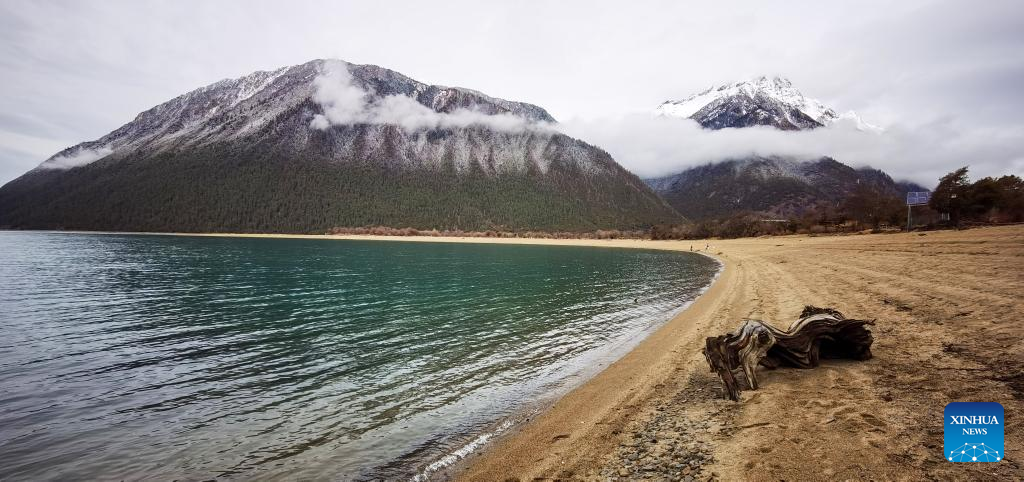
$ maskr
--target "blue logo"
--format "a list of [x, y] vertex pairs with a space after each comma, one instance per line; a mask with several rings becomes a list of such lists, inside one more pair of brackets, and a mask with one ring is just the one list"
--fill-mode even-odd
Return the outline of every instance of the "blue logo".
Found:
[[944, 457], [951, 462], [997, 462], [1002, 460], [1004, 452], [1004, 410], [1001, 404], [993, 402], [954, 402], [946, 405], [944, 412]]

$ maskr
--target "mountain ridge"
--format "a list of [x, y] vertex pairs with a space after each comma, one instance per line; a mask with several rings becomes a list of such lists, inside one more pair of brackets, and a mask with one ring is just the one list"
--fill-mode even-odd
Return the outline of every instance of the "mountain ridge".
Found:
[[[856, 191], [866, 187], [881, 196], [898, 197], [907, 189], [925, 190], [916, 184], [896, 181], [882, 171], [868, 167], [856, 169], [823, 154], [818, 158], [802, 159], [773, 155], [754, 155], [705, 164], [664, 176], [646, 179], [647, 183], [683, 215], [695, 220], [721, 219], [749, 211], [773, 217], [793, 218], [812, 211], [833, 208]], [[707, 129], [767, 127], [790, 131], [826, 128], [838, 122], [851, 121], [861, 130], [881, 131], [852, 112], [840, 114], [820, 101], [804, 96], [786, 78], [762, 76], [754, 79], [713, 87], [679, 101], [666, 101], [655, 110], [658, 115], [694, 120]]]
[[778, 218], [795, 218], [818, 209], [836, 208], [840, 202], [861, 187], [866, 187], [880, 195], [902, 197], [906, 189], [927, 190], [913, 183], [895, 181], [882, 171], [868, 167], [855, 169], [827, 156], [806, 162], [778, 156], [753, 156], [694, 167], [675, 174], [644, 180], [682, 214], [688, 218], [696, 221], [725, 218], [741, 212], [755, 212]]
[[[555, 121], [542, 107], [487, 96], [474, 90], [425, 84], [383, 67], [321, 60], [221, 81], [191, 91], [140, 113], [131, 121], [100, 138], [61, 151], [21, 177], [0, 188], [0, 227], [169, 231], [322, 232], [338, 227], [386, 226], [419, 228], [586, 231], [600, 229], [634, 229], [682, 218], [637, 177], [623, 168], [605, 151], [542, 126]], [[348, 89], [362, 96], [351, 109], [400, 106], [423, 118], [444, 121], [409, 129], [384, 118], [314, 127], [314, 119], [337, 107], [316, 100], [325, 88]], [[325, 85], [328, 64], [343, 63], [351, 85]]]
[[554, 118], [539, 106], [492, 97], [471, 89], [421, 83], [395, 71], [371, 64], [357, 65], [331, 59], [317, 59], [306, 63], [267, 71], [257, 71], [241, 77], [224, 79], [192, 90], [141, 112], [131, 121], [94, 141], [87, 141], [64, 149], [38, 166], [46, 169], [47, 162], [55, 158], [72, 155], [83, 149], [111, 148], [115, 155], [119, 149], [151, 148], [158, 151], [167, 144], [176, 145], [174, 140], [185, 140], [185, 145], [240, 136], [253, 129], [259, 129], [278, 112], [263, 112], [261, 116], [252, 116], [245, 113], [255, 105], [273, 98], [281, 109], [292, 107], [312, 96], [314, 87], [312, 80], [323, 73], [322, 68], [328, 62], [342, 62], [355, 72], [354, 79], [362, 85], [373, 90], [376, 95], [415, 95], [417, 101], [439, 112], [450, 112], [460, 107], [474, 106], [486, 108], [485, 114], [508, 113], [536, 122], [555, 122]]
[[791, 80], [778, 76], [760, 76], [753, 79], [715, 86], [681, 100], [669, 100], [656, 107], [655, 114], [664, 116], [693, 119], [707, 129], [737, 128], [761, 125], [774, 127], [783, 130], [802, 130], [828, 126], [842, 120], [852, 120], [861, 130], [879, 130], [879, 128], [865, 122], [853, 111], [840, 114], [819, 100], [805, 96], [793, 86]]

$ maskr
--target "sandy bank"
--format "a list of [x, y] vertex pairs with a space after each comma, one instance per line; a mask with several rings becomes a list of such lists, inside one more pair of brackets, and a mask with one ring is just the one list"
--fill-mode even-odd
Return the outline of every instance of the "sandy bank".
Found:
[[[718, 282], [698, 301], [616, 363], [565, 397], [514, 435], [496, 443], [457, 476], [467, 480], [652, 478], [674, 480], [718, 478], [725, 480], [922, 480], [1017, 480], [1024, 471], [1020, 414], [1024, 405], [1024, 319], [1024, 226], [965, 231], [832, 237], [786, 237], [712, 241], [712, 249], [727, 265]], [[781, 369], [763, 374], [763, 389], [745, 393], [741, 404], [720, 399], [719, 382], [708, 373], [700, 350], [704, 336], [733, 329], [743, 317], [764, 319], [785, 327], [806, 304], [835, 307], [852, 317], [876, 318], [874, 358], [867, 362], [828, 361], [816, 370]], [[1006, 409], [1006, 459], [998, 464], [952, 464], [942, 459], [942, 408], [950, 401], [997, 401]], [[601, 244], [687, 250], [690, 242], [619, 241]]]

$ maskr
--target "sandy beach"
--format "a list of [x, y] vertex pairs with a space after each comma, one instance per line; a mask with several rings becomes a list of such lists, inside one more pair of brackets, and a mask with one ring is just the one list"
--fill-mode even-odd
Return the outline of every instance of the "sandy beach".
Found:
[[[495, 441], [447, 476], [465, 480], [612, 479], [711, 480], [1019, 480], [1024, 472], [1021, 413], [1024, 406], [1024, 329], [1019, 318], [1024, 308], [1024, 225], [959, 231], [841, 236], [792, 236], [710, 241], [710, 253], [726, 265], [717, 282], [693, 304], [623, 357], [509, 435]], [[701, 352], [704, 337], [731, 331], [745, 318], [761, 319], [785, 328], [807, 304], [834, 307], [849, 317], [875, 319], [873, 359], [864, 362], [825, 360], [819, 369], [760, 369], [761, 390], [744, 392], [740, 403], [723, 400], [720, 381], [709, 372]], [[995, 401], [1005, 406], [1006, 455], [1001, 463], [953, 464], [943, 460], [943, 407], [951, 401]], [[394, 241], [555, 244], [681, 250], [705, 247], [705, 241], [559, 240], [412, 237], [379, 239]], [[308, 236], [312, 238], [347, 238], [343, 236]]]
[[[1018, 416], [1024, 406], [1024, 360], [1020, 314], [1024, 311], [1024, 226], [903, 234], [811, 237], [802, 236], [711, 241], [711, 252], [727, 264], [722, 276], [703, 297], [623, 358], [562, 399], [515, 434], [497, 442], [457, 475], [462, 480], [655, 478], [673, 480], [850, 480], [1010, 480], [1022, 477], [1022, 424]], [[700, 351], [704, 337], [733, 329], [742, 318], [758, 318], [786, 327], [806, 304], [835, 307], [851, 317], [876, 319], [874, 358], [866, 362], [828, 361], [814, 370], [782, 369], [764, 372], [761, 390], [744, 392], [740, 404], [721, 399], [719, 381], [710, 375]], [[996, 401], [1006, 410], [1006, 457], [1002, 463], [956, 464], [942, 460], [943, 406], [952, 401]], [[691, 242], [589, 241], [575, 243], [688, 250]], [[677, 467], [696, 454], [700, 456], [699, 470]]]

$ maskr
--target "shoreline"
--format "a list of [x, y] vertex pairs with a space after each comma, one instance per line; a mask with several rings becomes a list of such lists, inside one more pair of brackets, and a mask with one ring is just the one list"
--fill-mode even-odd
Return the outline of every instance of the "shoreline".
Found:
[[[533, 405], [524, 407], [524, 412], [496, 420], [492, 427], [502, 427], [498, 431], [475, 434], [466, 445], [472, 445], [472, 449], [460, 454], [453, 462], [418, 475], [416, 480], [426, 480], [462, 477], [472, 473], [478, 457], [487, 455], [510, 439], [516, 438], [545, 418], [568, 397], [592, 384], [612, 369], [616, 374], [614, 384], [621, 387], [624, 381], [635, 379], [630, 374], [670, 351], [665, 343], [654, 343], [651, 339], [668, 340], [685, 332], [688, 338], [694, 338], [693, 327], [687, 328], [693, 313], [708, 315], [709, 298], [715, 298], [716, 289], [727, 277], [729, 266], [722, 258], [709, 252], [689, 249], [691, 245], [707, 244], [708, 240], [660, 241], [629, 239], [579, 239], [509, 238], [343, 235], [262, 234], [256, 233], [173, 233], [82, 231], [14, 231], [61, 234], [125, 235], [273, 239], [341, 240], [444, 243], [467, 244], [506, 244], [630, 249], [646, 249], [697, 254], [710, 258], [718, 264], [718, 268], [708, 285], [701, 290], [694, 299], [674, 310], [657, 327], [640, 334], [628, 350], [607, 360], [608, 364], [581, 377], [564, 390], [535, 401]], [[593, 407], [599, 405], [605, 410], [613, 403], [620, 401], [618, 397], [599, 399], [589, 395], [579, 401]], [[638, 391], [643, 385], [643, 381], [638, 377], [628, 392]], [[452, 453], [458, 453], [465, 447], [461, 447]], [[636, 355], [643, 346], [642, 355]], [[602, 387], [608, 382], [599, 382]], [[429, 466], [439, 461], [430, 461]], [[506, 423], [515, 418], [513, 424]]]
[[[999, 401], [1010, 414], [1024, 412], [1024, 327], [1019, 322], [1024, 305], [1024, 225], [964, 230], [837, 236], [795, 235], [712, 241], [711, 253], [726, 266], [719, 277], [694, 303], [596, 375], [562, 396], [539, 415], [495, 440], [444, 475], [463, 480], [518, 480], [537, 479], [631, 480], [649, 478], [669, 480], [904, 480], [913, 479], [970, 480], [1010, 479], [1024, 472], [1024, 449], [1008, 442], [1003, 462], [984, 464], [949, 464], [942, 455], [942, 408], [951, 401]], [[813, 370], [759, 368], [760, 390], [744, 391], [739, 403], [721, 397], [721, 382], [709, 373], [701, 351], [704, 337], [732, 331], [743, 318], [761, 319], [778, 326], [787, 326], [806, 304], [836, 308], [851, 318], [875, 319], [873, 358], [865, 361], [825, 360]], [[705, 241], [583, 240], [504, 238], [403, 238], [363, 236], [167, 234], [197, 236], [567, 245], [687, 251]], [[1024, 422], [1008, 419], [1005, 429], [1007, 441], [1024, 439]]]
[[[708, 240], [690, 240], [682, 241], [676, 240], [654, 241], [647, 239], [627, 238], [609, 239], [561, 238], [518, 238], [482, 237], [410, 236], [333, 234], [292, 234], [270, 233], [199, 233], [177, 232], [51, 230], [50, 230], [0, 230], [0, 233], [21, 233], [74, 234], [112, 236], [126, 235], [230, 238], [281, 239], [338, 240], [453, 243], [466, 244], [507, 244], [594, 247], [637, 249], [651, 249], [699, 253], [714, 257], [698, 250], [689, 251], [673, 247], [665, 247], [656, 243], [702, 243]], [[636, 246], [632, 243], [655, 243], [655, 246]]]
[[[713, 260], [718, 267], [707, 285], [700, 290], [693, 299], [668, 312], [663, 320], [635, 335], [634, 339], [627, 341], [628, 348], [601, 356], [599, 367], [581, 369], [565, 380], [562, 388], [528, 403], [516, 412], [496, 420], [485, 432], [472, 434], [467, 443], [441, 459], [429, 461], [427, 467], [416, 476], [414, 480], [448, 479], [465, 470], [473, 457], [486, 453], [498, 443], [518, 434], [537, 418], [544, 415], [564, 397], [587, 384], [634, 351], [649, 339], [663, 332], [668, 325], [681, 323], [680, 317], [707, 296], [719, 282], [726, 270], [726, 263], [709, 252], [689, 249], [690, 241], [686, 242], [686, 250], [676, 241], [658, 241], [631, 239], [490, 238], [480, 237], [353, 235], [316, 235], [261, 233], [212, 233], [142, 232], [17, 230], [13, 232], [110, 236], [154, 236], [313, 240], [336, 241], [382, 241], [460, 244], [498, 244], [653, 250], [697, 254]], [[454, 455], [454, 460], [448, 458]]]
[[662, 321], [638, 333], [631, 339], [623, 343], [629, 348], [623, 350], [619, 347], [614, 347], [600, 358], [599, 368], [582, 369], [564, 380], [565, 385], [553, 393], [547, 394], [527, 404], [516, 412], [494, 422], [491, 429], [475, 435], [471, 441], [445, 457], [433, 462], [414, 479], [418, 481], [450, 479], [467, 469], [472, 457], [481, 455], [497, 443], [517, 434], [535, 418], [543, 415], [565, 396], [581, 386], [588, 383], [604, 371], [634, 350], [645, 340], [654, 335], [689, 309], [711, 289], [718, 281], [725, 269], [725, 264], [713, 256], [701, 253], [716, 262], [718, 267], [708, 284], [698, 291], [695, 297], [669, 312]]
[[[719, 262], [719, 270], [705, 290], [658, 328], [639, 341], [631, 350], [549, 405], [534, 418], [506, 433], [475, 453], [475, 459], [466, 458], [454, 467], [451, 476], [458, 480], [490, 480], [512, 476], [520, 480], [552, 477], [548, 470], [564, 465], [565, 453], [553, 450], [539, 455], [534, 448], [587, 438], [598, 444], [585, 447], [587, 452], [612, 453], [618, 444], [612, 437], [621, 425], [614, 420], [618, 412], [643, 402], [659, 384], [651, 381], [668, 372], [685, 376], [702, 367], [694, 363], [687, 363], [681, 369], [676, 356], [679, 340], [684, 340], [687, 348], [699, 350], [700, 333], [707, 325], [736, 281], [735, 267], [720, 255], [691, 251], [709, 257]], [[630, 249], [655, 249], [689, 252], [689, 242], [644, 240], [648, 243], [672, 243], [658, 246], [608, 246]], [[576, 478], [576, 472], [561, 472], [556, 477]], [[577, 452], [569, 456], [576, 458], [582, 452]]]

